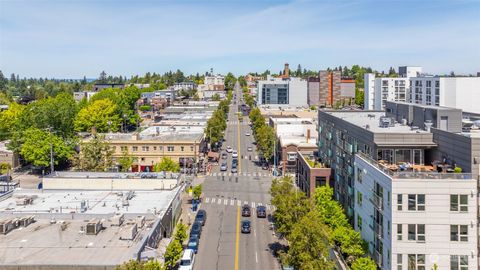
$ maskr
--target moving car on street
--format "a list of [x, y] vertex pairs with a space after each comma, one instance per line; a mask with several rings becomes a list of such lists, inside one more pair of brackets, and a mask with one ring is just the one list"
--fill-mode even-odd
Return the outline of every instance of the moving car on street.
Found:
[[200, 222], [202, 226], [204, 226], [207, 218], [207, 214], [205, 210], [201, 209], [200, 211], [199, 209], [195, 218], [195, 222]]
[[248, 220], [242, 220], [241, 225], [241, 232], [244, 233], [250, 233], [251, 231], [250, 221]]
[[250, 136], [251, 135], [250, 132], [246, 132], [245, 134], [246, 136]]
[[233, 150], [232, 153], [232, 158], [238, 158], [238, 154], [237, 150]]
[[231, 173], [237, 173], [238, 171], [238, 169], [236, 163], [234, 163], [232, 164]]
[[228, 154], [224, 152], [223, 154], [222, 152], [222, 159], [227, 159], [228, 155]]
[[226, 151], [228, 153], [232, 153], [233, 149], [231, 146], [227, 146]]
[[222, 163], [220, 167], [220, 171], [227, 171], [228, 168], [227, 163], [226, 161]]
[[246, 148], [248, 149], [247, 150], [248, 152], [252, 152], [253, 150], [254, 149], [250, 146]]
[[266, 207], [264, 206], [257, 206], [257, 217], [260, 218], [266, 218]]
[[242, 216], [245, 217], [250, 217], [251, 215], [251, 211], [250, 207], [246, 204], [245, 203], [242, 207]]

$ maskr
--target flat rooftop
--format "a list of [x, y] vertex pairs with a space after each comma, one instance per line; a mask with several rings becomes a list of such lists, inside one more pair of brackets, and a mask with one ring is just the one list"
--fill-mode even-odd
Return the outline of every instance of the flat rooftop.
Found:
[[[175, 197], [180, 187], [171, 190], [139, 191], [134, 191], [134, 195], [128, 202], [128, 206], [123, 206], [123, 198], [127, 193], [127, 191], [119, 192], [104, 191], [50, 190], [29, 190], [17, 189], [10, 198], [0, 201], [0, 217], [4, 217], [13, 214], [26, 214], [41, 215], [69, 214], [73, 213], [81, 219], [83, 215], [92, 218], [96, 215], [101, 215], [108, 216], [116, 213], [131, 214], [142, 214], [148, 216], [153, 216], [157, 213], [167, 210], [171, 202]], [[17, 205], [17, 200], [27, 197], [33, 198], [32, 204], [21, 205]], [[81, 201], [85, 201], [87, 207], [84, 213], [81, 213]]]
[[385, 116], [385, 112], [371, 111], [325, 111], [325, 113], [332, 115], [357, 126], [370, 131], [376, 133], [402, 133], [406, 134], [425, 133], [430, 133], [426, 131], [421, 129], [413, 129], [409, 126], [400, 124], [395, 122], [393, 126], [387, 127], [380, 127], [380, 118]]
[[50, 220], [46, 219], [41, 219], [26, 227], [21, 227], [14, 230], [5, 235], [0, 234], [0, 254], [2, 254], [0, 261], [0, 266], [13, 265], [17, 266], [28, 265], [42, 265], [47, 269], [49, 265], [62, 266], [84, 266], [88, 265], [95, 266], [112, 266], [120, 264], [133, 258], [133, 254], [138, 250], [138, 244], [147, 234], [149, 230], [148, 225], [154, 220], [146, 220], [146, 226], [138, 229], [138, 233], [133, 240], [120, 240], [121, 230], [126, 226], [109, 226], [102, 230], [96, 235], [86, 235], [83, 231], [82, 226], [86, 226], [86, 222], [82, 220], [73, 220], [63, 221], [65, 226], [58, 222], [54, 224], [50, 224]]

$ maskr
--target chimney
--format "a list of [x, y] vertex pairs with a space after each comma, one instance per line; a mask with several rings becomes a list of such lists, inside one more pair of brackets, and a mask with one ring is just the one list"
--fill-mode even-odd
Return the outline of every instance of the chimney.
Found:
[[307, 129], [307, 137], [306, 141], [308, 144], [310, 137], [310, 129]]
[[287, 63], [285, 63], [284, 72], [284, 78], [288, 78], [290, 77], [289, 74], [289, 64]]
[[139, 140], [139, 133], [134, 133], [132, 136], [132, 140]]

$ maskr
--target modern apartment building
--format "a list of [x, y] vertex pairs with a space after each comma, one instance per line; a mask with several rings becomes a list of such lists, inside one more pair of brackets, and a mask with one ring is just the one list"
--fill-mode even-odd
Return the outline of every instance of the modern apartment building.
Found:
[[183, 81], [185, 82], [175, 83], [172, 87], [173, 89], [178, 91], [183, 90], [187, 91], [196, 89], [197, 86], [195, 82], [191, 81]]
[[324, 70], [319, 72], [318, 76], [308, 78], [308, 103], [309, 105], [330, 107], [339, 106], [343, 103], [347, 103], [355, 98], [355, 81], [350, 79], [341, 79], [341, 71], [328, 71]]
[[257, 90], [257, 104], [262, 105], [281, 105], [304, 106], [308, 106], [307, 87], [307, 81], [300, 78], [293, 77], [285, 78], [276, 78], [269, 76], [266, 80], [258, 81]]
[[221, 75], [214, 75], [210, 76], [205, 76], [204, 81], [204, 86], [200, 86], [199, 84], [199, 88], [205, 88], [206, 86], [206, 90], [224, 90], [225, 88], [225, 77]]
[[387, 101], [409, 101], [410, 80], [411, 76], [419, 76], [422, 70], [421, 67], [405, 67], [399, 67], [399, 71], [400, 77], [376, 77], [376, 75], [372, 73], [368, 73], [364, 74], [364, 110], [384, 110]]
[[355, 156], [355, 228], [369, 244], [369, 250], [380, 269], [468, 269], [473, 270], [478, 268], [478, 236], [477, 217], [478, 213], [477, 186], [478, 179], [469, 173], [441, 173], [429, 171], [431, 166], [420, 166], [409, 171], [398, 171], [390, 164], [370, 158], [360, 153]]
[[425, 164], [426, 153], [435, 146], [432, 133], [418, 129], [413, 129], [409, 126], [396, 123], [394, 119], [385, 116], [385, 112], [361, 111], [318, 111], [318, 131], [319, 135], [318, 148], [320, 161], [332, 169], [334, 184], [335, 199], [342, 204], [349, 218], [354, 219], [354, 176], [355, 154], [361, 152], [373, 158], [383, 159], [392, 162], [407, 162], [411, 164]]
[[408, 99], [409, 102], [418, 104], [450, 107], [460, 109], [466, 112], [480, 114], [480, 109], [479, 102], [474, 102], [480, 100], [480, 77], [443, 77], [423, 76], [421, 77], [414, 77], [410, 78], [410, 89]]

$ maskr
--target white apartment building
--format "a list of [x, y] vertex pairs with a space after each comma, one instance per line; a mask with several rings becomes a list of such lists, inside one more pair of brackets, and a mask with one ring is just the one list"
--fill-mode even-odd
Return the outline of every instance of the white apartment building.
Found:
[[204, 84], [207, 85], [224, 85], [225, 81], [225, 77], [221, 75], [215, 75], [213, 76], [205, 76], [204, 80]]
[[477, 181], [469, 174], [452, 173], [448, 174], [428, 172], [394, 172], [361, 154], [356, 154], [355, 159], [355, 228], [369, 244], [370, 253], [381, 269], [411, 270], [421, 270], [434, 269], [435, 264], [439, 269], [464, 270], [478, 270], [478, 230], [477, 213], [478, 209], [477, 194]]
[[258, 81], [257, 88], [257, 104], [261, 105], [269, 104], [276, 105], [308, 106], [308, 98], [307, 81], [300, 78], [293, 77], [285, 78], [275, 78], [270, 76], [265, 80]]
[[409, 102], [418, 104], [450, 107], [454, 108], [461, 109], [465, 112], [474, 113], [480, 113], [480, 77], [432, 77], [424, 76], [422, 77], [414, 77], [410, 78], [410, 88], [408, 100]]
[[409, 78], [420, 75], [423, 68], [419, 67], [402, 66], [398, 68], [400, 77], [396, 78], [390, 77], [383, 77], [377, 78], [375, 74], [371, 73], [364, 74], [364, 110], [384, 110], [386, 101], [400, 101], [404, 102], [408, 101], [408, 93], [410, 86]]

